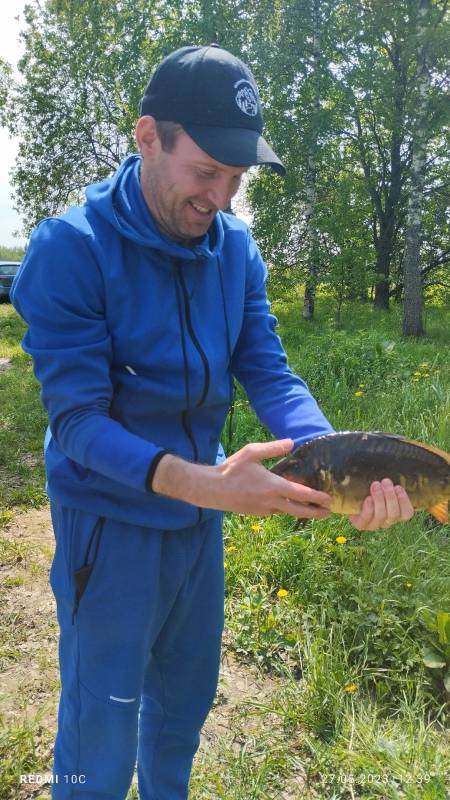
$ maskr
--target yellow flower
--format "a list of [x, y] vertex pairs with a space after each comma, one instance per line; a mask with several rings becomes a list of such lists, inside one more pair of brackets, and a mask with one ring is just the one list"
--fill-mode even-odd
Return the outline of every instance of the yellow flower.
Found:
[[289, 593], [288, 590], [282, 588], [278, 590], [277, 595], [280, 598], [286, 597]]
[[418, 377], [413, 377], [413, 382], [417, 382], [421, 379]]
[[419, 365], [419, 367], [424, 369], [429, 367], [429, 364], [426, 362], [424, 362]]
[[414, 377], [418, 377], [420, 378], [422, 374], [420, 371], [416, 371], [412, 374], [414, 374]]
[[430, 373], [423, 373], [423, 377], [422, 375], [423, 378], [428, 378], [430, 377]]
[[408, 582], [405, 583], [405, 587], [407, 588], [411, 588], [412, 587], [412, 583], [408, 581]]
[[341, 535], [337, 536], [335, 541], [339, 544], [344, 544], [347, 542], [347, 538], [344, 536]]
[[228, 562], [226, 561], [224, 561], [224, 569], [227, 569], [228, 565]]
[[236, 550], [236, 546], [234, 545], [230, 545], [224, 549], [226, 550], [224, 551], [228, 552], [232, 552]]
[[259, 532], [261, 529], [261, 525], [259, 524], [252, 524], [251, 526], [251, 530], [255, 532]]
[[357, 691], [358, 686], [355, 684], [350, 684], [344, 687], [343, 686], [343, 690], [348, 693], [352, 693], [356, 691]]
[[359, 384], [359, 388], [362, 389], [365, 387], [365, 384], [361, 384], [363, 383]]
[[360, 397], [364, 396], [364, 392], [361, 390], [359, 390], [354, 393], [355, 398], [356, 397]]

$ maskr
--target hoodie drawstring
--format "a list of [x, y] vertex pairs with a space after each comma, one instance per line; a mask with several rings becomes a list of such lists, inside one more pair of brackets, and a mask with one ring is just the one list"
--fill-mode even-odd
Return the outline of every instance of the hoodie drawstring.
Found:
[[229, 368], [230, 384], [230, 407], [228, 415], [227, 434], [227, 441], [224, 449], [226, 456], [230, 454], [233, 436], [233, 420], [237, 387], [236, 382], [233, 376], [231, 366], [232, 355], [230, 330], [226, 304], [222, 268], [221, 259], [217, 255], [217, 261], [220, 283], [226, 331], [227, 348]]

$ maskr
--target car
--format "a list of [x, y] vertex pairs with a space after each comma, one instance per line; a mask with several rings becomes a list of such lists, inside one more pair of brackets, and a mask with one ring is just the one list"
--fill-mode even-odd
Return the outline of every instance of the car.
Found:
[[20, 266], [21, 262], [7, 261], [0, 261], [0, 301], [9, 301], [9, 295], [13, 280]]

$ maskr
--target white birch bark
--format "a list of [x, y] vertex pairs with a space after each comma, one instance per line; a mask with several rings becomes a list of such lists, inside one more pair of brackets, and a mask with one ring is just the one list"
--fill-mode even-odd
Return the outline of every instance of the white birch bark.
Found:
[[316, 159], [318, 114], [320, 110], [320, 95], [319, 62], [321, 54], [320, 47], [320, 0], [312, 0], [312, 9], [313, 51], [313, 80], [314, 92], [313, 109], [310, 130], [310, 137], [307, 162], [307, 169], [305, 193], [306, 197], [305, 214], [307, 235], [306, 240], [308, 251], [307, 259], [308, 263], [308, 272], [304, 295], [303, 318], [307, 320], [312, 320], [314, 315], [315, 296], [318, 272], [318, 238], [315, 220], [316, 192]]
[[416, 39], [416, 78], [419, 98], [415, 122], [413, 130], [411, 180], [405, 241], [404, 278], [403, 336], [421, 336], [424, 332], [422, 317], [423, 304], [420, 265], [420, 238], [422, 223], [423, 194], [425, 181], [428, 106], [430, 85], [430, 75], [427, 63], [427, 18], [430, 7], [430, 0], [418, 0]]

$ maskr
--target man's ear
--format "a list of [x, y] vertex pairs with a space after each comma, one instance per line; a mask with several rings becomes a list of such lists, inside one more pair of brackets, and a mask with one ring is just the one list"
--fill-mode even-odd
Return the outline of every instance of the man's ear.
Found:
[[136, 124], [135, 132], [135, 136], [139, 151], [143, 157], [155, 155], [155, 148], [159, 143], [159, 139], [157, 131], [155, 119], [152, 116], [146, 115], [139, 118]]

